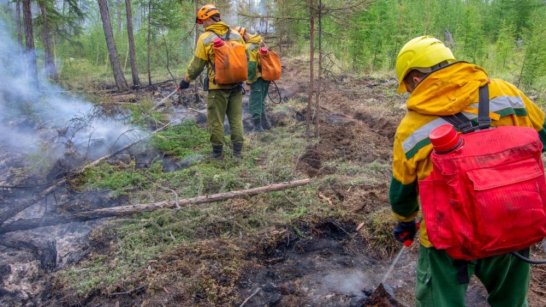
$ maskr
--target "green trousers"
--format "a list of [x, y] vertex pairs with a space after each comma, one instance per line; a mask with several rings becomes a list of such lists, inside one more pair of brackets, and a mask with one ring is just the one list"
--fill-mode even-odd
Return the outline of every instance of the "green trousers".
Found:
[[[417, 266], [416, 301], [416, 306], [437, 307], [465, 306], [464, 301], [468, 283], [460, 283], [458, 279], [460, 266], [454, 265], [454, 261], [446, 252], [432, 248], [425, 248], [421, 244]], [[474, 274], [481, 280], [488, 292], [488, 303], [493, 307], [503, 306], [510, 307], [527, 306], [527, 293], [530, 276], [530, 265], [509, 254], [468, 262], [467, 271], [469, 277]]]
[[224, 145], [224, 121], [226, 114], [227, 116], [231, 131], [231, 141], [235, 144], [243, 144], [242, 102], [242, 88], [238, 86], [232, 89], [225, 89], [209, 90], [207, 98], [207, 112], [208, 128], [210, 135], [210, 141], [212, 145]]
[[261, 119], [261, 117], [265, 112], [265, 101], [267, 97], [270, 82], [266, 81], [259, 77], [255, 82], [250, 85], [251, 89], [249, 105], [249, 111], [253, 119]]

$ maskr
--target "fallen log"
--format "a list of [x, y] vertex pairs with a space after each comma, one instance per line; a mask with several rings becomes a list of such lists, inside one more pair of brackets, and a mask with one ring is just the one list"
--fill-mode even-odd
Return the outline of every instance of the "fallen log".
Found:
[[100, 209], [76, 213], [70, 216], [51, 216], [40, 218], [17, 220], [9, 224], [0, 226], [0, 234], [16, 231], [27, 230], [41, 227], [50, 226], [78, 221], [84, 221], [102, 218], [125, 216], [137, 213], [146, 212], [162, 209], [171, 209], [189, 205], [216, 202], [246, 196], [252, 196], [264, 193], [278, 191], [305, 185], [312, 181], [308, 178], [294, 181], [273, 184], [265, 186], [248, 189], [195, 197], [186, 199], [164, 201], [152, 203], [121, 206]]
[[132, 93], [130, 94], [115, 94], [110, 97], [115, 100], [113, 101], [115, 102], [133, 102], [131, 103], [137, 102], [138, 98], [136, 94]]

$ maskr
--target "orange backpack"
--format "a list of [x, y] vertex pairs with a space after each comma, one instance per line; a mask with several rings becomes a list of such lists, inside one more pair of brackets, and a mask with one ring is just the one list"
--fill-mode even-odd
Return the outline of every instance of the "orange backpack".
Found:
[[263, 80], [268, 81], [273, 81], [281, 79], [281, 74], [282, 70], [280, 58], [274, 51], [268, 50], [264, 48], [260, 48], [258, 52], [258, 56], [259, 62], [261, 69], [261, 76]]
[[233, 41], [229, 39], [230, 31], [228, 33], [225, 40], [219, 37], [214, 40], [213, 48], [215, 59], [214, 63], [215, 79], [214, 77], [216, 83], [222, 85], [228, 85], [243, 82], [248, 79], [248, 66], [245, 46], [237, 41]]

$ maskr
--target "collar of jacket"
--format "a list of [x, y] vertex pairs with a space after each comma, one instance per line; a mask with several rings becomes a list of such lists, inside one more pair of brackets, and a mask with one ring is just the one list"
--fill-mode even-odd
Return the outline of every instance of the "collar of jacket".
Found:
[[249, 36], [249, 38], [247, 42], [249, 44], [261, 44], [263, 39], [260, 35], [257, 34]]
[[205, 28], [205, 31], [208, 31], [213, 32], [218, 35], [220, 36], [224, 36], [230, 29], [228, 25], [221, 21], [219, 22], [217, 22]]
[[478, 92], [478, 88], [486, 84], [489, 79], [485, 70], [477, 65], [464, 62], [456, 62], [432, 73], [425, 77], [418, 85], [410, 95], [406, 103], [408, 110], [423, 114], [441, 116], [453, 115], [462, 111], [470, 104], [477, 102]]

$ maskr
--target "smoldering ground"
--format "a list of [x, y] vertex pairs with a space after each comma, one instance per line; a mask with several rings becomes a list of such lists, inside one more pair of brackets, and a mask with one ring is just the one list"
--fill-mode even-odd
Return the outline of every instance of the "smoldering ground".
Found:
[[[39, 50], [37, 61], [14, 40], [7, 24], [3, 20], [0, 12], [0, 226], [4, 227], [20, 221], [40, 221], [45, 217], [52, 219], [61, 218], [67, 207], [77, 211], [82, 201], [87, 206], [100, 206], [119, 205], [123, 200], [111, 199], [106, 191], [75, 192], [65, 185], [56, 186], [54, 193], [44, 193], [47, 187], [90, 161], [106, 155], [147, 136], [145, 132], [128, 124], [125, 115], [109, 116], [100, 108], [82, 98], [69, 94], [62, 88], [49, 82], [45, 76]], [[70, 224], [0, 234], [0, 305], [40, 305], [50, 286], [48, 272], [81, 259], [88, 251], [87, 236], [99, 221], [82, 223], [77, 221]], [[32, 67], [37, 62], [37, 74]]]
[[0, 149], [26, 158], [25, 163], [39, 160], [42, 171], [52, 166], [55, 162], [68, 156], [79, 161], [94, 159], [119, 148], [144, 136], [144, 132], [125, 123], [123, 118], [114, 118], [106, 116], [99, 108], [81, 98], [68, 94], [61, 88], [48, 82], [44, 75], [43, 69], [38, 71], [38, 75], [33, 75], [33, 53], [26, 51], [14, 41], [5, 23], [0, 20], [0, 85]]

